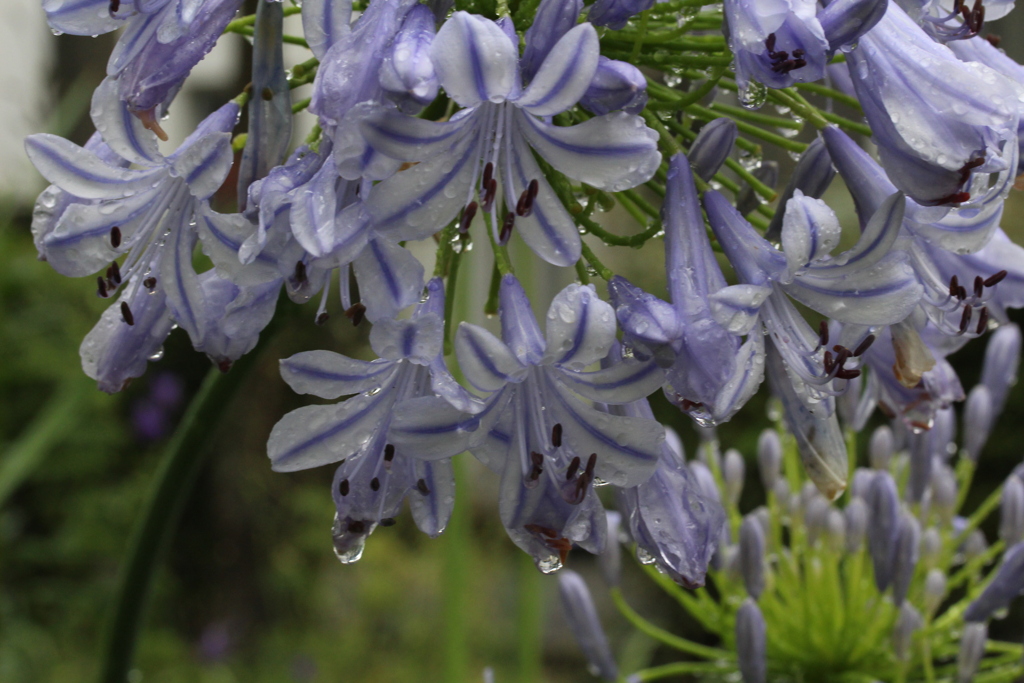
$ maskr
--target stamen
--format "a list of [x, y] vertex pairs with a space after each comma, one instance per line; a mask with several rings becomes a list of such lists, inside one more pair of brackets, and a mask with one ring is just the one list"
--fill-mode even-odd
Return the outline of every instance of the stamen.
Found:
[[566, 471], [566, 480], [568, 481], [573, 479], [579, 468], [581, 461], [578, 456], [574, 456], [568, 467]]
[[375, 477], [370, 482], [371, 489], [375, 492], [380, 490], [380, 483], [379, 478]]
[[395, 453], [395, 446], [392, 444], [386, 444], [384, 451], [384, 462], [389, 463], [394, 459]]
[[539, 192], [539, 180], [535, 178], [530, 181], [527, 189], [528, 191], [529, 203], [530, 207], [531, 207]]
[[950, 279], [949, 290], [949, 295], [952, 297], [958, 297], [959, 293], [959, 284], [957, 275], [954, 274]]
[[382, 527], [389, 527], [393, 526], [398, 522], [393, 518], [384, 518], [379, 521], [379, 525]]
[[493, 162], [487, 162], [484, 168], [482, 180], [482, 188], [486, 191], [489, 186], [493, 176], [494, 165]]
[[831, 351], [825, 351], [824, 356], [823, 363], [826, 374], [831, 374], [834, 366], [833, 357]]
[[959, 330], [958, 334], [961, 335], [965, 333], [970, 323], [972, 315], [972, 307], [968, 305], [964, 307], [964, 311], [960, 323]]
[[497, 188], [497, 181], [492, 178], [485, 184], [485, 193], [481, 207], [485, 212], [490, 211], [496, 196]]
[[157, 283], [156, 277], [148, 277], [143, 281], [143, 285], [150, 290], [154, 290]]
[[121, 312], [125, 323], [126, 323], [130, 326], [134, 326], [134, 317], [127, 302], [122, 301], [120, 307]]
[[110, 240], [112, 248], [116, 249], [120, 246], [121, 242], [121, 232], [118, 226], [111, 227], [110, 236]]
[[465, 207], [462, 218], [459, 225], [459, 231], [463, 234], [467, 232], [478, 210], [478, 204], [476, 201], [472, 201]]
[[306, 267], [303, 261], [297, 261], [295, 267], [295, 279], [300, 285], [307, 283], [307, 278]]
[[1008, 272], [1005, 270], [1001, 270], [988, 278], [984, 280], [983, 285], [986, 287], [993, 287], [999, 283], [1008, 276]]
[[350, 308], [345, 311], [345, 316], [351, 320], [354, 326], [358, 326], [363, 320], [365, 316], [366, 308], [364, 304], [360, 303], [355, 303]]
[[551, 441], [554, 448], [560, 448], [562, 443], [562, 433], [563, 429], [561, 423], [556, 423], [552, 429]]
[[980, 275], [975, 277], [974, 284], [974, 296], [979, 299], [983, 296], [984, 280]]
[[166, 142], [169, 140], [168, 134], [164, 131], [155, 117], [154, 108], [147, 111], [137, 111], [132, 113], [143, 123], [144, 127], [154, 133], [161, 141]]
[[222, 359], [217, 364], [218, 369], [221, 373], [225, 373], [229, 372], [232, 367], [233, 363], [230, 359]]
[[530, 454], [531, 460], [531, 469], [524, 483], [527, 488], [531, 488], [535, 487], [543, 471], [544, 455], [535, 451]]
[[983, 37], [987, 41], [994, 47], [999, 48], [1001, 41], [1001, 36], [994, 34], [989, 34]]
[[273, 100], [274, 96], [273, 90], [268, 86], [263, 88], [261, 94], [263, 101], [269, 101]]
[[989, 318], [989, 312], [987, 307], [982, 307], [980, 311], [979, 318], [976, 329], [976, 334], [981, 335], [986, 331]]
[[862, 374], [860, 369], [849, 369], [843, 368], [838, 371], [835, 376], [838, 379], [846, 380], [850, 380], [858, 377]]
[[97, 285], [98, 289], [97, 293], [100, 298], [108, 298], [108, 292], [104, 278], [98, 275], [97, 280]]
[[365, 533], [365, 523], [360, 520], [349, 520], [347, 527], [347, 531], [351, 533], [360, 534]]
[[526, 216], [526, 206], [528, 199], [528, 190], [523, 190], [518, 200], [516, 205], [515, 214], [519, 216]]
[[875, 335], [868, 335], [854, 350], [852, 354], [855, 357], [859, 357], [865, 353], [869, 349], [876, 339]]
[[827, 321], [823, 320], [819, 323], [819, 347], [827, 347], [829, 340], [829, 330]]
[[121, 283], [121, 278], [120, 269], [118, 264], [115, 260], [108, 268], [107, 273], [107, 279], [117, 285]]
[[505, 216], [501, 230], [499, 234], [499, 244], [503, 246], [507, 245], [510, 239], [514, 225], [515, 218], [515, 214], [509, 211]]
[[315, 324], [319, 326], [323, 326], [329, 319], [330, 317], [329, 313], [325, 312], [320, 312], [315, 320]]
[[350, 484], [348, 478], [341, 480], [339, 487], [339, 492], [343, 497], [348, 495], [350, 490]]
[[431, 491], [430, 490], [425, 480], [421, 478], [417, 481], [416, 487], [421, 494], [425, 496], [429, 495]]
[[120, 7], [120, 0], [110, 0], [109, 7], [109, 13], [112, 15], [118, 11]]
[[957, 297], [960, 301], [964, 301], [967, 297], [967, 293], [965, 288], [962, 285], [958, 287]]

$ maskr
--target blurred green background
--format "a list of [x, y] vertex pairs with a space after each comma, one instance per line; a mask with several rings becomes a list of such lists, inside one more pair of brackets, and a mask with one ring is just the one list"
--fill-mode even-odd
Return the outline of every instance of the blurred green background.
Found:
[[[295, 474], [272, 474], [265, 452], [266, 435], [284, 413], [307, 402], [289, 391], [277, 374], [277, 360], [303, 350], [322, 348], [368, 358], [367, 327], [354, 328], [340, 315], [321, 328], [312, 325], [314, 303], [303, 308], [269, 343], [207, 444], [208, 456], [156, 578], [131, 680], [135, 682], [445, 681], [445, 640], [453, 627], [467, 639], [466, 680], [480, 681], [485, 667], [493, 667], [496, 681], [593, 681], [563, 621], [553, 577], [540, 577], [506, 536], [497, 517], [495, 478], [465, 455], [456, 513], [469, 541], [453, 549], [447, 536], [433, 541], [418, 533], [408, 515], [372, 536], [361, 562], [343, 567], [334, 557], [331, 545], [331, 467]], [[90, 279], [65, 279], [37, 260], [29, 231], [31, 206], [7, 201], [0, 208], [0, 490], [0, 683], [76, 682], [96, 679], [101, 639], [131, 531], [137, 521], [167, 438], [210, 366], [179, 330], [170, 335], [163, 358], [119, 396], [102, 395], [81, 372], [77, 346], [105, 308]], [[100, 80], [109, 42], [63, 37], [57, 80], [60, 105], [47, 125], [82, 143], [91, 131], [86, 112], [90, 90]], [[1017, 386], [990, 442], [967, 509], [995, 487], [1020, 460], [1024, 396]], [[568, 565], [587, 576], [624, 670], [669, 659], [612, 611], [592, 558], [574, 551]], [[724, 447], [739, 447], [748, 458], [744, 511], [762, 502], [753, 457], [757, 433], [766, 425], [763, 394], [719, 433]], [[651, 620], [698, 639], [695, 627], [675, 611], [627, 559], [624, 585], [631, 602]], [[609, 265], [638, 284], [662, 293], [660, 244], [650, 244], [643, 254], [624, 248], [608, 256]], [[979, 375], [982, 339], [952, 358], [967, 390]], [[1013, 192], [1002, 224], [1017, 241], [1024, 240], [1024, 196]], [[679, 431], [692, 454], [696, 438], [687, 420], [658, 400], [659, 417]], [[853, 209], [840, 186], [826, 197], [849, 226]], [[1019, 612], [993, 627], [994, 636], [1020, 639]], [[533, 646], [540, 647], [541, 673], [523, 665]], [[540, 623], [541, 629], [523, 636], [523, 624]], [[462, 609], [458, 625], [445, 615]]]

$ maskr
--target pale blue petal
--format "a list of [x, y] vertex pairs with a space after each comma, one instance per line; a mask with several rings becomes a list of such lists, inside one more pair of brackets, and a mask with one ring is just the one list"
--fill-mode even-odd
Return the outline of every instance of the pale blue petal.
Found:
[[120, 98], [116, 81], [107, 76], [93, 93], [90, 115], [94, 125], [106, 144], [118, 155], [131, 163], [146, 167], [162, 166], [164, 162], [159, 150], [156, 135], [145, 128], [140, 119], [129, 112]]
[[47, 16], [47, 21], [52, 29], [71, 35], [92, 36], [108, 33], [124, 26], [126, 18], [132, 15], [134, 8], [131, 0], [122, 0], [118, 13], [110, 15], [110, 0], [44, 0], [42, 6]]
[[170, 172], [172, 176], [181, 178], [187, 183], [193, 196], [203, 200], [208, 199], [222, 186], [231, 168], [233, 161], [230, 133], [225, 132], [208, 135], [186, 149], [183, 154], [174, 159]]
[[442, 397], [419, 397], [396, 403], [387, 438], [403, 456], [427, 460], [434, 460], [452, 457], [467, 450], [486, 435], [486, 429], [481, 432], [481, 416], [470, 415], [455, 408]]
[[286, 383], [297, 393], [314, 395], [326, 399], [335, 399], [342, 396], [378, 390], [390, 384], [399, 366], [395, 361], [380, 360], [372, 361], [360, 361], [324, 349], [299, 353], [280, 361], [281, 374]]
[[442, 25], [431, 47], [431, 58], [440, 83], [450, 98], [464, 107], [471, 107], [487, 101], [498, 103], [504, 101], [516, 85], [518, 56], [516, 48], [497, 24], [486, 18], [460, 11], [454, 14]]
[[739, 284], [726, 287], [709, 296], [709, 303], [711, 314], [716, 322], [731, 333], [737, 335], [744, 335], [749, 334], [757, 322], [761, 305], [772, 291], [770, 287], [744, 284]]
[[240, 286], [250, 286], [281, 279], [277, 261], [267, 253], [260, 252], [247, 264], [243, 265], [239, 257], [239, 251], [244, 243], [254, 235], [256, 228], [243, 214], [220, 214], [211, 209], [205, 203], [200, 206], [196, 219], [196, 230], [201, 242], [203, 251], [213, 262], [219, 274]]
[[410, 493], [408, 497], [411, 513], [418, 528], [430, 537], [437, 537], [445, 530], [454, 509], [455, 499], [455, 482], [453, 466], [448, 459], [434, 462], [415, 462], [414, 466], [417, 482], [422, 480], [430, 491], [430, 495], [422, 495], [418, 490]]
[[515, 275], [505, 275], [502, 279], [499, 292], [500, 305], [499, 309], [502, 331], [502, 337], [515, 356], [523, 365], [535, 365], [541, 362], [545, 354], [545, 342], [535, 317], [529, 299]]
[[26, 140], [26, 152], [38, 171], [50, 182], [72, 195], [86, 199], [112, 199], [129, 197], [152, 188], [153, 184], [167, 176], [163, 168], [140, 170], [125, 169], [106, 163], [95, 154], [60, 137], [48, 134], [30, 135]]
[[371, 347], [382, 358], [393, 360], [404, 359], [417, 365], [428, 365], [443, 352], [444, 322], [440, 316], [430, 313], [408, 319], [382, 318], [374, 322], [369, 337]]
[[191, 199], [183, 206], [171, 208], [171, 212], [166, 219], [169, 226], [169, 232], [160, 264], [160, 274], [158, 278], [167, 297], [167, 303], [173, 319], [188, 333], [194, 344], [200, 344], [205, 334], [204, 297], [193, 264], [193, 251], [197, 238], [190, 225], [193, 218], [193, 208]]
[[339, 38], [346, 35], [351, 31], [350, 24], [352, 9], [352, 0], [304, 0], [302, 8], [303, 32], [309, 46], [317, 59], [323, 61], [328, 50]]
[[590, 23], [584, 23], [576, 26], [559, 39], [545, 59], [529, 85], [516, 102], [518, 106], [537, 116], [552, 116], [568, 109], [577, 103], [589, 87], [597, 68], [599, 53], [599, 40], [595, 29]]
[[811, 272], [822, 277], [839, 277], [870, 267], [889, 254], [899, 234], [905, 213], [906, 202], [902, 193], [897, 192], [888, 197], [873, 214], [856, 245], [838, 256], [834, 260], [812, 265]]
[[475, 135], [479, 116], [474, 112], [452, 121], [437, 122], [406, 115], [392, 109], [379, 107], [369, 116], [360, 121], [359, 132], [370, 147], [379, 152], [400, 161], [424, 161], [451, 150], [465, 134]]
[[608, 404], [621, 404], [647, 397], [663, 385], [665, 380], [662, 370], [652, 361], [625, 361], [610, 367], [591, 372], [562, 371], [557, 378], [575, 392], [593, 401]]
[[553, 298], [547, 313], [546, 322], [546, 351], [545, 362], [563, 365], [572, 370], [581, 370], [605, 357], [615, 339], [616, 328], [614, 311], [610, 305], [598, 297], [593, 285], [570, 284]]
[[369, 241], [366, 247], [353, 263], [362, 302], [366, 307], [366, 318], [375, 323], [383, 319], [393, 317], [401, 310], [419, 301], [423, 287], [424, 268], [411, 252], [387, 239], [376, 237]]
[[455, 348], [461, 369], [468, 382], [481, 391], [496, 391], [509, 382], [517, 383], [526, 378], [528, 368], [520, 362], [505, 343], [483, 328], [463, 321], [459, 326], [455, 338]]

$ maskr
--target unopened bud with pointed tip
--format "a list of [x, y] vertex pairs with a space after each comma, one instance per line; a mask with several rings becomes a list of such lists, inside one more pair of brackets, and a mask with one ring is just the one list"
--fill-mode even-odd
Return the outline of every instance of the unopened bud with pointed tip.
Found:
[[1018, 543], [1005, 552], [1002, 562], [994, 577], [981, 593], [968, 607], [964, 613], [964, 619], [969, 622], [984, 622], [991, 618], [995, 612], [1007, 607], [1012, 600], [1024, 590], [1024, 543]]
[[775, 483], [772, 490], [778, 503], [785, 510], [788, 506], [790, 495], [790, 488], [787, 480], [783, 478], [779, 478]]
[[1021, 330], [1017, 325], [1011, 323], [1002, 325], [990, 336], [986, 349], [981, 381], [989, 390], [994, 414], [1002, 413], [1010, 388], [1016, 383], [1022, 343]]
[[881, 593], [888, 587], [892, 579], [900, 527], [901, 509], [896, 483], [888, 472], [880, 471], [873, 478], [866, 497], [869, 513], [868, 546], [873, 562], [876, 586]]
[[923, 625], [923, 618], [910, 602], [904, 602], [900, 608], [899, 614], [893, 628], [892, 639], [893, 648], [897, 658], [901, 661], [907, 661], [910, 655], [913, 636]]
[[931, 481], [931, 477], [933, 461], [928, 432], [914, 434], [911, 438], [910, 450], [909, 473], [905, 490], [906, 501], [913, 503], [921, 503]]
[[900, 525], [893, 571], [893, 597], [896, 605], [900, 605], [905, 599], [914, 575], [919, 556], [921, 530], [917, 520], [909, 511], [904, 511], [901, 515]]
[[848, 553], [853, 554], [859, 552], [864, 542], [868, 523], [868, 510], [865, 501], [860, 498], [853, 498], [843, 511], [845, 520], [846, 540], [846, 549]]
[[963, 545], [963, 551], [966, 562], [983, 554], [988, 549], [988, 543], [982, 531], [978, 529], [974, 529], [968, 536]]
[[755, 599], [759, 598], [765, 587], [765, 570], [764, 566], [765, 552], [765, 538], [761, 524], [755, 516], [747, 515], [743, 520], [740, 529], [739, 556], [740, 571], [748, 594]]
[[599, 619], [590, 593], [585, 582], [579, 574], [568, 569], [563, 569], [558, 575], [560, 595], [564, 612], [571, 630], [593, 673], [606, 680], [613, 681], [618, 678], [618, 669]]
[[728, 449], [724, 455], [723, 474], [727, 498], [730, 504], [736, 505], [738, 502], [743, 489], [745, 474], [745, 462], [743, 456], [735, 449]]
[[924, 607], [927, 614], [934, 614], [945, 596], [947, 583], [946, 574], [941, 570], [937, 568], [933, 568], [928, 571], [926, 577], [924, 591]]
[[687, 156], [696, 175], [706, 182], [710, 180], [729, 156], [738, 135], [738, 130], [736, 124], [732, 119], [721, 117], [714, 120], [703, 126], [692, 144]]
[[942, 541], [941, 534], [937, 528], [930, 527], [922, 533], [921, 548], [921, 558], [927, 567], [935, 567], [941, 558], [942, 546]]
[[936, 459], [933, 465], [931, 488], [931, 505], [938, 513], [941, 520], [946, 525], [950, 524], [955, 513], [958, 494], [958, 487], [955, 474], [949, 466]]
[[740, 607], [736, 616], [736, 638], [738, 661], [743, 683], [766, 683], [767, 673], [766, 624], [760, 609], [755, 601], [751, 598], [747, 598]]
[[804, 507], [804, 521], [807, 533], [808, 544], [814, 545], [818, 539], [826, 530], [828, 514], [830, 509], [830, 504], [824, 497], [816, 493], [816, 495], [809, 500]]
[[959, 651], [957, 657], [957, 683], [970, 683], [974, 678], [983, 655], [988, 632], [987, 623], [967, 623], [962, 632]]
[[777, 431], [773, 429], [766, 429], [761, 432], [758, 440], [757, 453], [758, 467], [762, 483], [765, 491], [773, 491], [781, 473], [782, 455], [782, 445]]
[[1012, 475], [1005, 481], [1001, 497], [999, 537], [1009, 546], [1024, 540], [1024, 485], [1018, 477]]
[[869, 442], [869, 461], [872, 468], [880, 470], [888, 469], [894, 450], [894, 436], [891, 428], [886, 425], [882, 425], [873, 432]]
[[863, 468], [856, 468], [853, 474], [850, 489], [851, 498], [859, 498], [864, 499], [867, 495], [867, 491], [874, 474], [874, 470]]
[[967, 398], [964, 410], [964, 455], [976, 464], [990, 434], [994, 422], [995, 416], [991, 394], [985, 385], [979, 384], [972, 388]]
[[598, 557], [600, 567], [604, 579], [609, 586], [618, 586], [621, 578], [621, 554], [620, 531], [622, 516], [618, 511], [606, 511], [607, 527], [607, 540], [604, 547]]
[[778, 242], [781, 236], [782, 223], [787, 203], [797, 188], [806, 196], [817, 198], [822, 197], [836, 173], [823, 139], [819, 137], [814, 140], [802, 154], [795, 168], [788, 185], [779, 200], [775, 215], [764, 236], [770, 241]]

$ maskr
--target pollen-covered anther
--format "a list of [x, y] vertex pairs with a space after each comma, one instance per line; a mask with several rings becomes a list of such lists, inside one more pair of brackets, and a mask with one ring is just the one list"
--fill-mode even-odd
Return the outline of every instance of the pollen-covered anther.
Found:
[[111, 227], [110, 236], [110, 241], [112, 248], [116, 249], [120, 246], [122, 237], [121, 232], [118, 226]]
[[345, 316], [351, 320], [354, 326], [358, 326], [364, 320], [365, 316], [366, 308], [364, 304], [357, 302], [345, 311]]
[[826, 320], [822, 320], [819, 324], [819, 348], [827, 347], [829, 340], [829, 331], [828, 324]]
[[852, 355], [855, 357], [860, 357], [870, 348], [876, 339], [874, 334], [868, 336], [853, 350]]
[[979, 314], [979, 317], [975, 332], [979, 335], [983, 334], [986, 331], [989, 319], [989, 312], [987, 307], [982, 307]]
[[328, 312], [319, 313], [314, 323], [319, 326], [323, 326], [329, 320], [330, 316]]
[[490, 211], [492, 207], [497, 194], [497, 180], [491, 177], [484, 185], [484, 195], [481, 207], [484, 211]]
[[118, 263], [114, 260], [108, 268], [106, 272], [107, 280], [115, 285], [119, 285], [122, 280]]
[[589, 456], [585, 469], [579, 473], [580, 460], [578, 456], [571, 462], [566, 474], [566, 482], [560, 490], [564, 501], [571, 505], [577, 505], [583, 502], [586, 496], [588, 488], [593, 481], [597, 457], [596, 452]]
[[370, 487], [374, 492], [379, 491], [380, 487], [380, 481], [378, 477], [371, 478]]
[[124, 322], [130, 326], [134, 326], [134, 317], [132, 312], [127, 302], [123, 300], [120, 305], [120, 308]]
[[984, 281], [980, 275], [975, 277], [973, 290], [975, 297], [980, 299], [983, 295]]
[[394, 458], [395, 454], [395, 446], [392, 444], [386, 444], [384, 451], [384, 460], [386, 467], [390, 465]]
[[562, 537], [558, 531], [550, 528], [535, 524], [525, 524], [524, 529], [534, 535], [550, 549], [558, 552], [561, 563], [564, 564], [572, 547], [572, 543], [569, 539]]
[[972, 306], [968, 305], [963, 307], [964, 308], [959, 327], [958, 335], [963, 335], [967, 330], [970, 324], [972, 316]]
[[116, 13], [120, 8], [120, 0], [110, 0], [109, 7], [109, 13], [112, 15]]
[[508, 212], [505, 216], [499, 235], [499, 244], [503, 246], [507, 245], [510, 239], [514, 225], [516, 213]]
[[105, 279], [101, 276], [97, 276], [97, 295], [101, 298], [106, 298], [109, 296], [107, 287]]
[[459, 231], [463, 234], [467, 232], [478, 210], [478, 204], [476, 201], [472, 201], [465, 207], [459, 226]]
[[804, 51], [800, 49], [794, 50], [790, 59], [790, 52], [784, 51], [775, 51], [776, 35], [772, 32], [766, 40], [765, 44], [771, 64], [771, 70], [776, 73], [782, 73], [784, 74], [807, 65], [807, 61], [803, 59]]
[[1000, 282], [1007, 277], [1009, 271], [1001, 270], [988, 278], [984, 280], [983, 285], [990, 288], [996, 286]]

